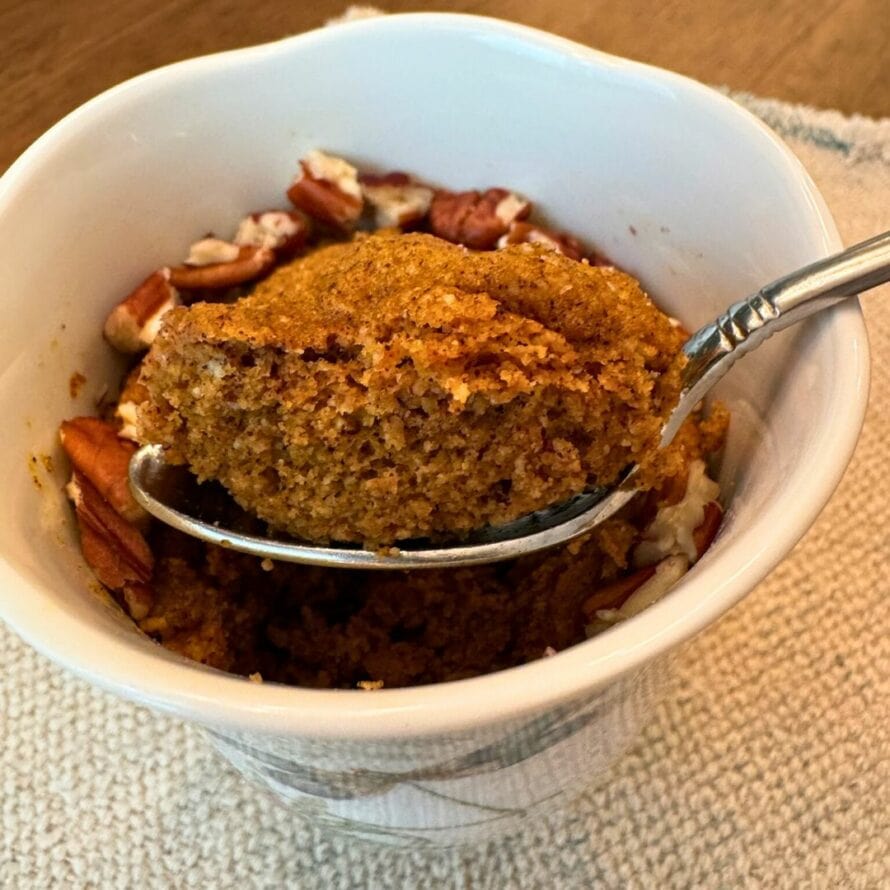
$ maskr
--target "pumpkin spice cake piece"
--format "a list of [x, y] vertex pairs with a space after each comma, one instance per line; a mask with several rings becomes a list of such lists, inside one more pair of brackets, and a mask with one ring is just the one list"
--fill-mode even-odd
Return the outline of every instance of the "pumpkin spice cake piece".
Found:
[[492, 252], [474, 252], [425, 234], [378, 233], [320, 249], [277, 270], [247, 297], [231, 305], [202, 303], [172, 310], [144, 363], [141, 379], [149, 398], [139, 409], [140, 438], [167, 446], [168, 461], [188, 465], [201, 479], [218, 479], [244, 508], [277, 529], [314, 541], [356, 541], [378, 546], [411, 537], [459, 535], [488, 524], [498, 524], [562, 500], [592, 484], [610, 484], [632, 462], [654, 469], [661, 426], [678, 394], [681, 336], [629, 276], [615, 269], [592, 267], [530, 244]]

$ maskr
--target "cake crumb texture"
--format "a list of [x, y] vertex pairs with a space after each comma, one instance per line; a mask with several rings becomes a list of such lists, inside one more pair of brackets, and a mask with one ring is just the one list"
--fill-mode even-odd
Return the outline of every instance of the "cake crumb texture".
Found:
[[476, 253], [428, 235], [384, 232], [321, 248], [278, 269], [248, 296], [232, 304], [199, 303], [171, 311], [143, 365], [140, 379], [148, 399], [139, 409], [141, 438], [166, 445], [169, 461], [189, 465], [200, 478], [219, 480], [243, 508], [278, 530], [312, 541], [360, 541], [375, 546], [417, 536], [449, 536], [509, 520], [559, 501], [591, 485], [612, 483], [629, 464], [640, 463], [643, 486], [676, 471], [676, 452], [657, 453], [660, 428], [678, 396], [681, 335], [628, 274], [612, 268], [591, 266], [528, 244]]

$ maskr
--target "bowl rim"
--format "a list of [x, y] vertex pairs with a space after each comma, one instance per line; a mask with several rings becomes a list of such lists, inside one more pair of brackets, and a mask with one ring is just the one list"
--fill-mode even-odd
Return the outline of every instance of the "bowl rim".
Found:
[[[768, 536], [746, 528], [720, 560], [701, 562], [667, 597], [631, 620], [548, 658], [471, 679], [367, 693], [360, 690], [318, 690], [268, 683], [259, 684], [183, 660], [160, 658], [147, 647], [139, 648], [64, 610], [46, 610], [46, 592], [20, 576], [0, 554], [0, 616], [28, 643], [75, 674], [107, 690], [168, 713], [210, 726], [316, 738], [379, 739], [458, 733], [522, 717], [598, 689], [698, 633], [750, 591], [784, 557], [808, 529], [837, 486], [855, 447], [867, 405], [869, 360], [865, 327], [858, 301], [852, 299], [809, 322], [833, 342], [845, 346], [829, 398], [833, 419], [832, 434], [822, 436], [806, 474], [799, 472], [788, 494], [795, 502], [793, 514], [776, 502], [765, 507], [757, 526], [771, 528]], [[714, 114], [767, 135], [777, 157], [812, 209], [817, 230], [813, 250], [826, 255], [842, 247], [837, 229], [821, 195], [792, 151], [760, 120], [719, 92], [674, 72], [616, 57], [539, 30], [494, 18], [452, 13], [407, 13], [353, 21], [264, 44], [191, 59], [142, 74], [109, 89], [63, 118], [21, 155], [0, 180], [0, 214], [51, 154], [96, 117], [174, 80], [320, 44], [361, 38], [366, 34], [434, 29], [459, 31], [469, 36], [496, 36], [567, 56], [595, 67], [616, 69], [672, 88], [708, 105]]]

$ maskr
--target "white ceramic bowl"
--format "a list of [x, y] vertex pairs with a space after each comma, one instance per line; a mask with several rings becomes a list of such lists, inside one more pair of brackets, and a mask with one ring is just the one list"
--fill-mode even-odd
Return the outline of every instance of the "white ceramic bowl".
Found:
[[[664, 669], [662, 655], [709, 624], [755, 586], [806, 531], [833, 490], [854, 447], [867, 399], [867, 344], [859, 308], [852, 302], [784, 334], [736, 367], [721, 389], [734, 417], [723, 476], [730, 499], [724, 528], [710, 552], [665, 599], [637, 618], [555, 657], [478, 679], [398, 691], [316, 691], [253, 683], [187, 662], [144, 638], [91, 588], [63, 497], [63, 459], [50, 471], [30, 455], [55, 454], [58, 421], [89, 410], [120, 368], [99, 334], [106, 311], [151, 269], [181, 255], [185, 246], [210, 228], [225, 233], [247, 210], [280, 204], [299, 155], [318, 146], [371, 166], [406, 169], [452, 187], [507, 185], [532, 196], [554, 223], [587, 239], [638, 276], [668, 310], [694, 326], [775, 276], [840, 247], [831, 216], [804, 170], [769, 130], [726, 98], [677, 75], [611, 57], [536, 31], [488, 19], [427, 13], [356, 22], [263, 46], [182, 63], [126, 82], [71, 114], [31, 147], [0, 181], [0, 414], [5, 418], [0, 453], [5, 479], [0, 515], [0, 615], [31, 644], [78, 675], [110, 691], [208, 727], [220, 748], [244, 771], [278, 791], [315, 820], [398, 844], [450, 843], [513, 827], [521, 816], [556, 804], [608, 766], [646, 720]], [[72, 402], [66, 382], [75, 369], [87, 373], [88, 385]]]

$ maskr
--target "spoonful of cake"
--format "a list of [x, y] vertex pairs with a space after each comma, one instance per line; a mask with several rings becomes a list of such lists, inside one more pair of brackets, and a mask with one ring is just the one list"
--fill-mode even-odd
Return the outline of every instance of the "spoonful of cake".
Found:
[[[321, 249], [275, 272], [249, 296], [232, 304], [200, 303], [172, 310], [144, 362], [140, 381], [148, 397], [139, 410], [140, 449], [130, 461], [130, 484], [137, 501], [161, 521], [205, 541], [275, 560], [370, 569], [454, 567], [509, 559], [565, 543], [593, 529], [665, 474], [680, 457], [670, 446], [682, 424], [735, 362], [779, 330], [857, 293], [890, 280], [890, 232], [780, 278], [729, 309], [687, 339], [624, 272], [577, 263], [552, 252], [516, 247], [488, 253], [473, 253], [430, 236], [380, 233]], [[205, 480], [218, 482], [245, 512], [268, 524], [268, 535], [234, 527]]]

